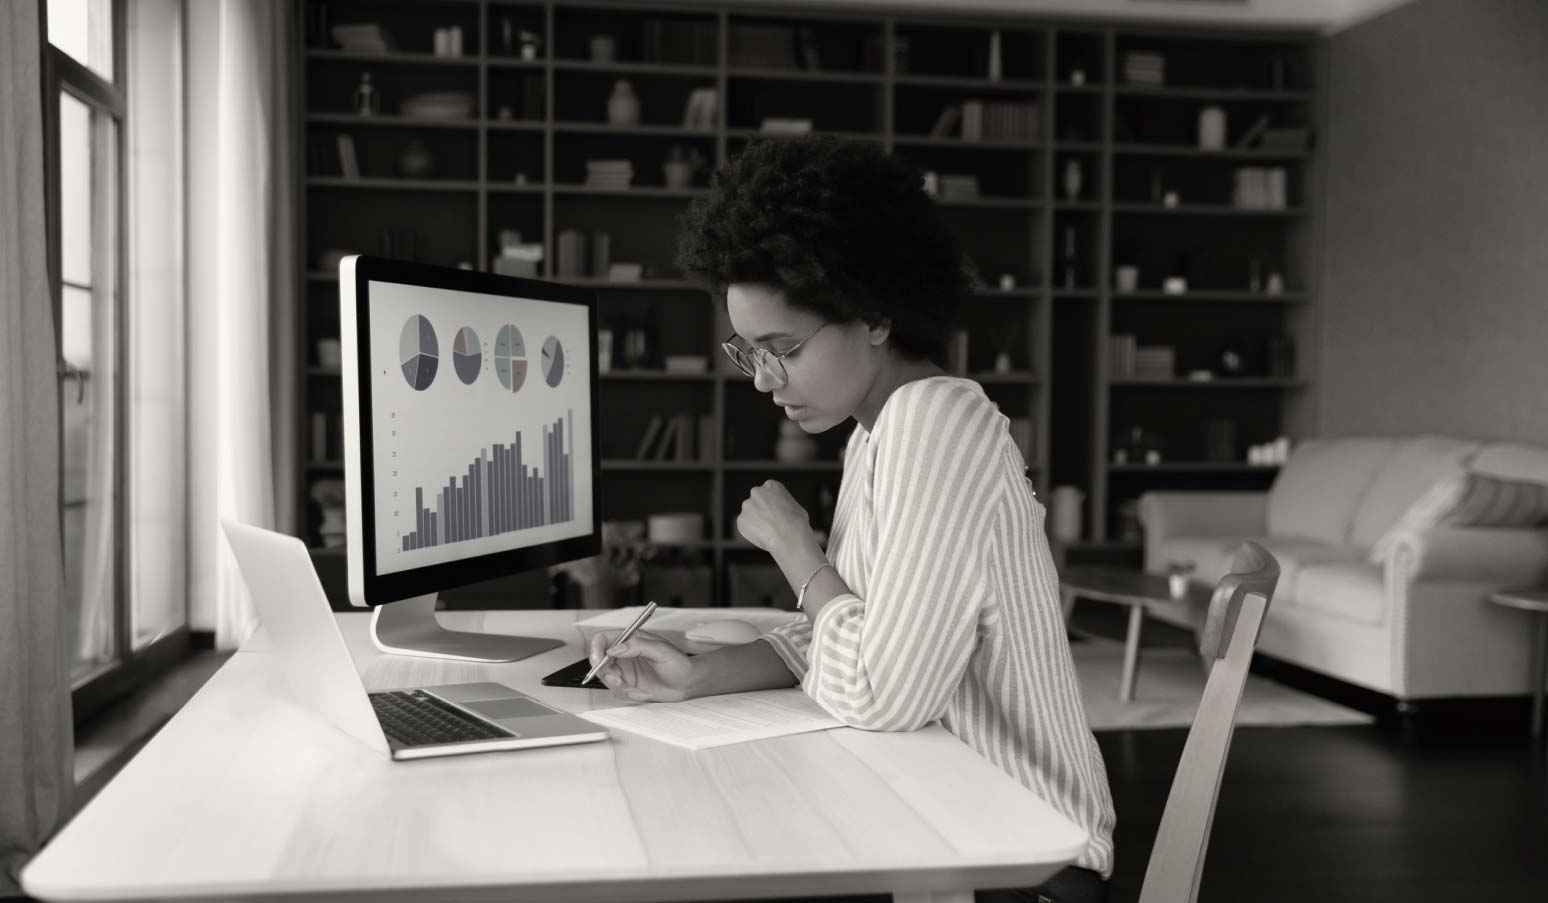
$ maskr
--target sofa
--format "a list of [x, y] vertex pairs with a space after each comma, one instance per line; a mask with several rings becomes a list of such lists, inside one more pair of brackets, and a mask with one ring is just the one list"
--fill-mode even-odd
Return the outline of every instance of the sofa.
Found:
[[1160, 574], [1176, 561], [1193, 563], [1192, 581], [1212, 585], [1227, 571], [1235, 547], [1246, 538], [1261, 544], [1279, 560], [1282, 575], [1257, 648], [1266, 655], [1393, 697], [1402, 710], [1425, 698], [1517, 695], [1530, 692], [1532, 619], [1487, 601], [1490, 592], [1503, 587], [1548, 584], [1548, 526], [1438, 526], [1411, 530], [1410, 508], [1442, 481], [1465, 482], [1474, 474], [1520, 483], [1548, 483], [1548, 449], [1428, 435], [1408, 437], [1354, 437], [1307, 440], [1296, 449], [1267, 492], [1149, 492], [1139, 499], [1139, 517], [1144, 529], [1144, 567]]

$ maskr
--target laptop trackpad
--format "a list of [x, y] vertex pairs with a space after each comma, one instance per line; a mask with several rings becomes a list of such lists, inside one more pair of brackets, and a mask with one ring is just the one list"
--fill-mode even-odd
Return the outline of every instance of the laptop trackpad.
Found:
[[508, 698], [462, 703], [464, 707], [491, 719], [498, 720], [511, 718], [553, 714], [553, 710], [532, 700], [523, 698]]

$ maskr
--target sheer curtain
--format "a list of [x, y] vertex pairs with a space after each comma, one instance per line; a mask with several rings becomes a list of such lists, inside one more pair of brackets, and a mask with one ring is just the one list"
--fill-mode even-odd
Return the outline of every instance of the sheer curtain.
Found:
[[236, 648], [257, 624], [251, 601], [218, 527], [223, 517], [271, 528], [277, 524], [276, 487], [295, 468], [285, 458], [288, 432], [275, 426], [292, 422], [288, 376], [295, 372], [291, 282], [289, 92], [288, 79], [289, 4], [255, 0], [214, 0], [187, 5], [188, 336], [189, 428], [190, 625], [194, 630], [214, 629], [218, 648]]
[[59, 508], [59, 393], [55, 372], [55, 327], [47, 271], [39, 7], [35, 2], [0, 3], [0, 212], [0, 333], [0, 896], [20, 894], [17, 871], [39, 849], [66, 814], [73, 791], [73, 737], [69, 675], [71, 639], [66, 629]]

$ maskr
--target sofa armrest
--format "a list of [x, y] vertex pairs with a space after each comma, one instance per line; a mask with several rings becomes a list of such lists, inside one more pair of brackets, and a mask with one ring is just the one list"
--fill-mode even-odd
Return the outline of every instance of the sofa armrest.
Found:
[[1469, 527], [1452, 527], [1419, 531], [1402, 535], [1396, 541], [1386, 566], [1386, 579], [1408, 582], [1435, 581], [1462, 583], [1484, 583], [1499, 587], [1541, 584], [1548, 575], [1548, 529]]

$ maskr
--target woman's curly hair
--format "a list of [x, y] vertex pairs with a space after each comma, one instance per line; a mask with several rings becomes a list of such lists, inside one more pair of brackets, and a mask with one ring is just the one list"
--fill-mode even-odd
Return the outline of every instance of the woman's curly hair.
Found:
[[722, 298], [731, 283], [760, 283], [782, 290], [791, 306], [809, 310], [838, 323], [891, 321], [890, 341], [905, 356], [919, 360], [942, 352], [970, 283], [956, 238], [923, 188], [921, 172], [872, 144], [817, 137], [756, 141], [716, 172], [710, 192], [690, 207], [677, 251], [677, 266]]

